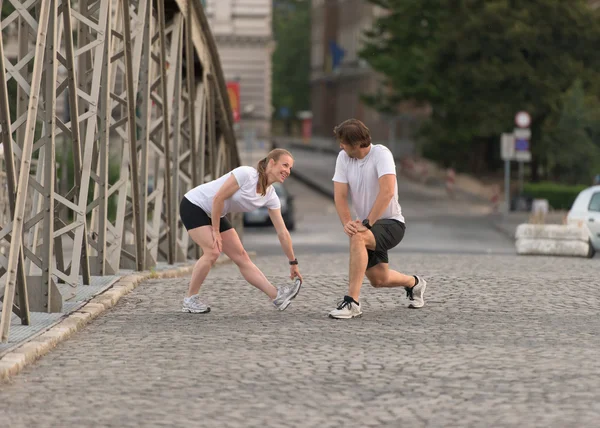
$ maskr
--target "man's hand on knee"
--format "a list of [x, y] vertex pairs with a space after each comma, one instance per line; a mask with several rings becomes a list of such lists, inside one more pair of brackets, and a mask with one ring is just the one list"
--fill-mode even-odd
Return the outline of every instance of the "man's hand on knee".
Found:
[[344, 231], [350, 238], [358, 232], [356, 225], [356, 222], [351, 220], [344, 225]]

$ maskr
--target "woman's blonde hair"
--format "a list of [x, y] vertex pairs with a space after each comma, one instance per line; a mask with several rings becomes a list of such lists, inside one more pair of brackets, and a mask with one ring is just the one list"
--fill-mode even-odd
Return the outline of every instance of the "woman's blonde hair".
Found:
[[284, 149], [278, 148], [269, 152], [266, 157], [260, 160], [257, 165], [257, 170], [259, 174], [259, 192], [262, 196], [266, 196], [267, 186], [268, 180], [267, 179], [266, 168], [268, 164], [269, 160], [273, 159], [277, 163], [282, 155], [287, 155], [293, 159], [291, 153]]

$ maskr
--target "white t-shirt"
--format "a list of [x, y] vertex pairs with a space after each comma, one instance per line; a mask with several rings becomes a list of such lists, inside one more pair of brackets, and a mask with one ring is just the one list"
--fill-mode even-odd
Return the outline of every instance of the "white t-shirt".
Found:
[[[379, 178], [388, 174], [396, 175], [396, 165], [392, 154], [388, 148], [382, 145], [372, 145], [369, 153], [362, 159], [354, 159], [349, 157], [344, 150], [340, 151], [337, 159], [333, 181], [343, 183], [348, 183], [353, 208], [361, 221], [367, 218], [374, 204], [379, 192]], [[398, 185], [395, 181], [394, 190], [394, 196], [380, 219], [394, 219], [404, 223], [405, 222], [398, 199]]]
[[261, 196], [257, 191], [257, 187], [259, 175], [255, 168], [248, 166], [241, 166], [215, 180], [205, 183], [194, 188], [189, 191], [184, 195], [189, 201], [203, 209], [207, 214], [211, 215], [213, 199], [216, 194], [231, 174], [234, 175], [240, 188], [229, 198], [225, 202], [221, 217], [229, 213], [244, 212], [250, 212], [258, 208], [265, 206], [270, 209], [280, 209], [281, 205], [280, 201], [272, 185], [268, 187], [265, 196]]

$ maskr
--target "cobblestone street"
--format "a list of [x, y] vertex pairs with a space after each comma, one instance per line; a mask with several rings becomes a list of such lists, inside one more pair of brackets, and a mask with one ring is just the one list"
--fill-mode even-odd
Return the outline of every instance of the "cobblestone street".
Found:
[[[391, 265], [406, 272], [422, 274], [428, 281], [425, 309], [408, 310], [403, 290], [362, 288], [363, 317], [347, 321], [327, 319], [327, 313], [345, 293], [347, 261], [346, 254], [298, 255], [306, 282], [299, 296], [285, 312], [277, 312], [261, 293], [244, 282], [234, 265], [222, 265], [213, 270], [201, 294], [213, 306], [210, 315], [195, 315], [178, 312], [189, 278], [147, 281], [92, 323], [0, 388], [0, 419], [5, 427], [144, 426], [269, 427], [412, 426], [508, 426], [571, 427], [596, 426], [600, 416], [600, 344], [597, 311], [600, 301], [598, 283], [584, 280], [597, 277], [597, 263], [584, 259], [414, 254], [392, 254]], [[256, 258], [256, 263], [277, 285], [286, 281], [287, 268], [284, 257]]]

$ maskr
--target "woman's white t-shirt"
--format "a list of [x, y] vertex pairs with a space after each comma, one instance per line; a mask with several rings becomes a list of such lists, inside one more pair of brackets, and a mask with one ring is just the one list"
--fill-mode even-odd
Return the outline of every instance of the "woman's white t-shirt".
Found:
[[[340, 151], [337, 159], [333, 181], [348, 184], [353, 207], [360, 220], [367, 218], [374, 204], [379, 192], [379, 178], [386, 174], [396, 175], [396, 165], [392, 154], [388, 148], [382, 145], [372, 145], [369, 153], [362, 159], [350, 158], [344, 150]], [[398, 201], [398, 185], [395, 181], [394, 190], [394, 195], [380, 219], [394, 219], [404, 223], [401, 207]]]
[[246, 212], [250, 212], [258, 208], [265, 206], [270, 209], [280, 209], [281, 205], [280, 201], [272, 185], [268, 187], [265, 196], [261, 196], [257, 191], [257, 187], [259, 175], [258, 171], [254, 168], [249, 166], [241, 166], [215, 180], [205, 183], [194, 188], [189, 191], [184, 195], [189, 201], [203, 209], [207, 214], [211, 215], [213, 199], [216, 194], [232, 173], [235, 177], [240, 188], [229, 198], [225, 201], [221, 217], [229, 213]]

